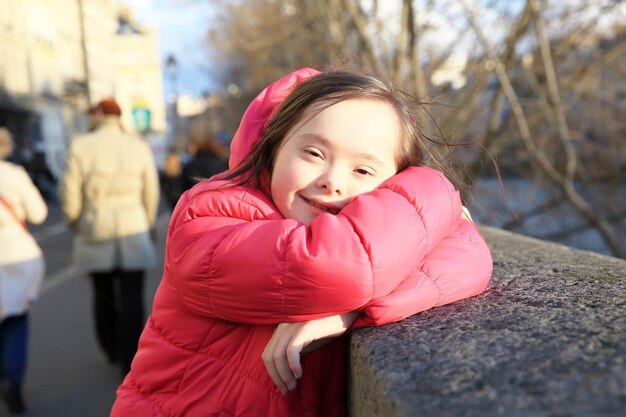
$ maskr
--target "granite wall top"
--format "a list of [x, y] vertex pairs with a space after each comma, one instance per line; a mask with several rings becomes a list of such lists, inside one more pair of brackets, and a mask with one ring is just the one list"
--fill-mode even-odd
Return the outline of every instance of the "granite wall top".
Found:
[[350, 341], [349, 401], [351, 417], [440, 416], [488, 416], [525, 417], [543, 416], [612, 417], [626, 416], [626, 261], [547, 242], [484, 226], [482, 231], [492, 251], [494, 262], [493, 278], [485, 293], [477, 297], [426, 311], [397, 323], [355, 332]]

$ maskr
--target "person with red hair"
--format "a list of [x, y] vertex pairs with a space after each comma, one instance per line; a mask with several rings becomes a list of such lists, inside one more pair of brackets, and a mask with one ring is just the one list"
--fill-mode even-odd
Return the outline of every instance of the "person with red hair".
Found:
[[120, 121], [121, 108], [114, 99], [107, 98], [100, 101], [92, 108], [93, 130], [72, 140], [60, 189], [61, 204], [65, 220], [74, 234], [74, 260], [78, 267], [89, 274], [93, 286], [95, 327], [99, 344], [110, 361], [118, 363], [123, 374], [128, 372], [144, 322], [143, 290], [145, 270], [156, 265], [156, 257], [151, 232], [155, 225], [159, 196], [158, 174], [151, 149], [142, 138], [123, 131]]

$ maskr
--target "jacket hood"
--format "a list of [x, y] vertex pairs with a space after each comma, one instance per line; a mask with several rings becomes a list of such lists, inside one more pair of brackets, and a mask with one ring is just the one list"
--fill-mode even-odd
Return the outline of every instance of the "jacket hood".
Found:
[[298, 83], [319, 74], [320, 72], [311, 68], [301, 68], [279, 79], [268, 86], [251, 102], [243, 116], [240, 125], [231, 142], [231, 150], [229, 162], [229, 168], [234, 169], [250, 154], [254, 147], [260, 139], [263, 131], [276, 111]]

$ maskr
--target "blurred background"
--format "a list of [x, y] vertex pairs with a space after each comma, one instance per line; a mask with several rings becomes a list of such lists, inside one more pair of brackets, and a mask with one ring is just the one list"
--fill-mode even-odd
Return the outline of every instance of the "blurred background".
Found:
[[114, 96], [122, 104], [124, 127], [146, 136], [160, 165], [171, 146], [184, 158], [190, 139], [211, 134], [227, 145], [247, 104], [266, 84], [297, 67], [364, 67], [389, 78], [425, 103], [424, 124], [450, 143], [468, 145], [442, 150], [468, 183], [468, 203], [479, 222], [623, 258], [626, 250], [624, 173], [626, 157], [624, 112], [626, 105], [626, 4], [622, 1], [600, 0], [543, 1], [449, 0], [65, 0], [0, 0], [0, 124], [12, 130], [18, 146], [13, 159], [26, 166], [44, 194], [53, 200], [70, 138], [86, 128], [85, 108], [103, 97]]
[[[622, 258], [626, 257], [626, 2], [618, 0], [130, 0], [0, 0], [0, 125], [10, 128], [17, 145], [11, 160], [24, 165], [52, 208], [50, 221], [35, 232], [44, 247], [55, 244], [46, 254], [53, 280], [48, 280], [50, 293], [70, 276], [69, 259], [56, 239], [69, 239], [55, 210], [58, 182], [71, 138], [87, 129], [87, 107], [105, 97], [114, 96], [122, 106], [124, 127], [145, 137], [161, 167], [170, 148], [184, 159], [191, 141], [211, 135], [227, 146], [249, 101], [268, 83], [297, 67], [363, 67], [390, 79], [425, 104], [418, 118], [433, 136], [454, 146], [433, 146], [433, 152], [443, 153], [467, 185], [463, 190], [476, 222]], [[108, 397], [118, 378], [109, 376]]]

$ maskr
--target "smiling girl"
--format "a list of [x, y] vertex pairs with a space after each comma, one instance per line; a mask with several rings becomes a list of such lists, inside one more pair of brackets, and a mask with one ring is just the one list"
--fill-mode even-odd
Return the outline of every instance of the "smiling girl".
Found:
[[459, 194], [442, 173], [424, 166], [423, 148], [408, 97], [372, 76], [340, 71], [321, 73], [305, 67], [271, 84], [251, 103], [231, 144], [230, 172], [200, 183], [182, 196], [172, 216], [168, 233], [164, 276], [156, 294], [152, 314], [144, 330], [130, 372], [119, 389], [111, 416], [344, 416], [345, 406], [344, 332], [353, 328], [390, 323], [430, 308], [481, 293], [490, 279], [492, 263], [488, 248], [473, 224], [463, 217]]

